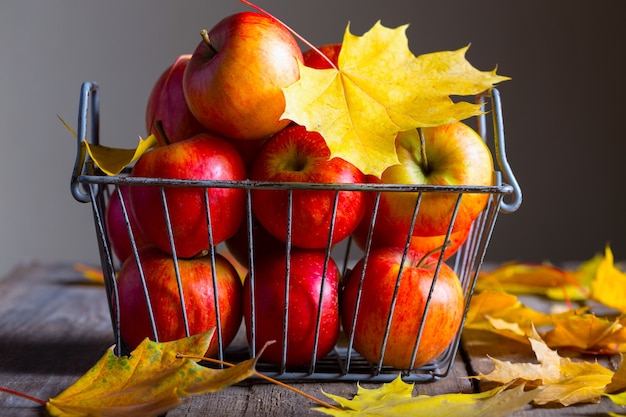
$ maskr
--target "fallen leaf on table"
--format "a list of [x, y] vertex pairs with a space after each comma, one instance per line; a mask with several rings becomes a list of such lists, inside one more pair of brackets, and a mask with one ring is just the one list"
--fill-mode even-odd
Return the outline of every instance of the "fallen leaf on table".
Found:
[[353, 399], [347, 399], [333, 394], [323, 393], [328, 397], [332, 399], [341, 406], [341, 410], [319, 407], [312, 409], [336, 417], [360, 416], [399, 417], [420, 415], [432, 417], [444, 416], [449, 417], [465, 417], [482, 416], [497, 417], [509, 415], [529, 403], [539, 393], [539, 389], [525, 391], [523, 385], [508, 390], [503, 386], [484, 392], [472, 394], [455, 393], [432, 396], [422, 395], [412, 396], [413, 384], [405, 383], [399, 376], [394, 381], [387, 383], [376, 389], [365, 389], [359, 385], [357, 393]]
[[565, 270], [549, 264], [536, 264], [511, 262], [502, 265], [494, 270], [480, 273], [476, 286], [476, 291], [491, 290], [499, 290], [514, 294], [526, 294], [547, 295], [552, 298], [559, 299], [579, 300], [588, 298], [585, 289], [579, 280], [580, 275], [575, 272]]
[[286, 105], [283, 117], [304, 126], [310, 131], [317, 131], [324, 137], [333, 157], [340, 157], [350, 162], [365, 173], [379, 177], [386, 168], [399, 163], [395, 147], [395, 138], [398, 132], [421, 127], [444, 125], [480, 114], [482, 110], [480, 105], [460, 100], [455, 102], [449, 97], [474, 95], [492, 88], [494, 84], [510, 79], [490, 71], [478, 71], [465, 58], [467, 47], [454, 51], [438, 52], [416, 56], [410, 51], [406, 34], [407, 25], [388, 29], [378, 22], [362, 36], [351, 35], [348, 25], [345, 31], [336, 69], [313, 69], [300, 64], [300, 79], [284, 89]]
[[89, 281], [100, 284], [104, 284], [104, 278], [103, 274], [102, 269], [98, 267], [94, 267], [82, 264], [74, 264], [74, 270], [80, 273], [82, 277], [83, 277]]
[[62, 417], [82, 416], [119, 417], [144, 417], [157, 416], [180, 404], [180, 397], [218, 391], [254, 375], [256, 360], [251, 359], [229, 368], [221, 369], [211, 369], [198, 364], [196, 360], [178, 357], [179, 352], [191, 356], [202, 357], [206, 352], [214, 332], [210, 331], [205, 333], [171, 342], [157, 343], [145, 339], [128, 357], [116, 357], [111, 349], [87, 372], [71, 386], [47, 402], [46, 409], [51, 416]]
[[604, 258], [600, 260], [594, 277], [590, 284], [591, 292], [591, 298], [611, 308], [618, 310], [623, 313], [626, 313], [626, 274], [617, 268], [614, 263], [613, 254], [608, 244], [605, 249], [605, 254]]
[[554, 317], [554, 328], [542, 333], [542, 337], [546, 344], [553, 348], [557, 348], [562, 347], [571, 349], [575, 349], [581, 352], [591, 354], [613, 354], [621, 352], [626, 352], [626, 317], [623, 316], [615, 319], [609, 319], [605, 317], [598, 317], [592, 314], [577, 314], [564, 317]]
[[479, 375], [475, 378], [507, 384], [523, 381], [528, 384], [544, 388], [533, 400], [536, 404], [560, 403], [565, 406], [583, 402], [598, 402], [613, 378], [614, 372], [602, 366], [596, 362], [581, 361], [577, 362], [565, 357], [561, 357], [556, 351], [550, 349], [536, 331], [528, 338], [535, 353], [538, 363], [512, 363], [491, 358], [495, 368], [491, 373]]

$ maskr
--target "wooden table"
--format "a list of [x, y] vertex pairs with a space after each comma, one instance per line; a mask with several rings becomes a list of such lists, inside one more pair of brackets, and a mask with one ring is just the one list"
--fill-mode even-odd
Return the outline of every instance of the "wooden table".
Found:
[[[86, 282], [69, 264], [54, 263], [18, 265], [5, 279], [0, 280], [0, 386], [24, 392], [45, 400], [58, 394], [89, 369], [114, 341], [103, 286]], [[191, 397], [177, 408], [167, 413], [167, 417], [194, 416], [238, 416], [279, 415], [283, 417], [307, 415], [324, 415], [310, 410], [314, 403], [288, 390], [271, 384], [257, 383], [231, 387], [214, 394]], [[495, 336], [466, 332], [462, 347], [464, 354], [458, 355], [449, 376], [435, 382], [415, 385], [415, 393], [431, 395], [456, 392], [471, 393], [475, 388], [466, 376], [480, 372], [487, 373], [492, 369], [487, 354], [500, 359], [514, 356], [516, 360], [532, 360], [532, 352], [526, 347]], [[607, 411], [626, 412], [604, 398], [599, 404], [589, 404], [564, 407], [528, 407], [510, 415], [519, 417], [582, 416], [603, 416]], [[24, 417], [45, 415], [43, 408], [32, 402], [0, 392], [0, 417]], [[326, 399], [320, 390], [350, 398], [356, 392], [356, 382], [323, 383], [310, 382], [293, 385], [318, 398]], [[361, 384], [369, 389], [380, 384]]]

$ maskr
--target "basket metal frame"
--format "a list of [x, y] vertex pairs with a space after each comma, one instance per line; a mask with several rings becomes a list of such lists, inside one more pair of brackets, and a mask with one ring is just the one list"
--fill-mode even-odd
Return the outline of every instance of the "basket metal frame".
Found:
[[[493, 152], [499, 170], [494, 171], [494, 186], [448, 186], [389, 184], [345, 184], [268, 182], [247, 180], [239, 181], [199, 181], [128, 177], [125, 173], [115, 176], [108, 176], [99, 171], [87, 155], [81, 141], [99, 144], [99, 86], [92, 82], [84, 82], [81, 87], [77, 135], [78, 142], [76, 160], [71, 179], [71, 193], [78, 202], [91, 203], [116, 347], [115, 352], [119, 355], [128, 354], [130, 350], [121, 336], [119, 310], [112, 300], [117, 300], [116, 272], [118, 268], [107, 237], [104, 215], [108, 200], [113, 192], [118, 193], [135, 260], [141, 272], [141, 263], [120, 186], [150, 186], [159, 187], [164, 205], [178, 287], [183, 301], [181, 312], [188, 336], [189, 332], [177, 256], [168, 215], [165, 188], [170, 187], [197, 187], [205, 190], [205, 207], [208, 225], [211, 262], [215, 266], [216, 249], [212, 240], [208, 190], [212, 188], [241, 188], [246, 192], [246, 217], [248, 237], [249, 273], [252, 293], [254, 293], [254, 241], [251, 190], [268, 189], [287, 191], [290, 202], [295, 190], [324, 190], [335, 192], [335, 201], [326, 252], [326, 262], [335, 258], [345, 274], [355, 256], [355, 247], [349, 239], [339, 254], [330, 244], [339, 193], [345, 191], [375, 193], [375, 204], [366, 247], [356, 255], [367, 259], [371, 250], [371, 234], [378, 209], [378, 203], [383, 192], [410, 192], [418, 195], [413, 218], [415, 222], [423, 193], [458, 193], [457, 201], [447, 233], [446, 241], [452, 233], [457, 210], [464, 195], [476, 193], [489, 195], [487, 206], [475, 221], [467, 240], [449, 261], [462, 283], [465, 304], [464, 322], [477, 278], [499, 213], [512, 213], [518, 209], [522, 200], [521, 190], [506, 157], [501, 103], [498, 89], [492, 89], [478, 96], [477, 100], [485, 106], [490, 106], [490, 111], [477, 117], [477, 130], [483, 139], [493, 136]], [[450, 346], [433, 362], [415, 369], [397, 369], [382, 365], [382, 353], [378, 363], [368, 363], [352, 348], [353, 338], [340, 341], [332, 352], [322, 359], [315, 360], [320, 319], [318, 315], [314, 350], [309, 366], [292, 368], [285, 365], [288, 297], [286, 284], [285, 297], [285, 315], [283, 323], [283, 364], [275, 365], [258, 362], [257, 369], [264, 374], [281, 380], [310, 381], [331, 380], [342, 381], [388, 382], [401, 374], [406, 382], [427, 382], [444, 377], [450, 372], [459, 346], [461, 335], [460, 329]], [[218, 324], [216, 332], [219, 347], [217, 359], [233, 361], [242, 360], [256, 355], [254, 341], [256, 332], [253, 325], [251, 330], [253, 341], [248, 349], [230, 349], [222, 344], [222, 330]], [[442, 262], [443, 247], [438, 258], [431, 294]], [[149, 311], [152, 322], [154, 339], [158, 341], [158, 334], [152, 311]], [[291, 249], [289, 225], [286, 252], [288, 261]], [[142, 272], [144, 295], [149, 306], [150, 299]], [[414, 346], [413, 357], [418, 353], [421, 329]], [[217, 295], [217, 279], [213, 271], [212, 282]], [[388, 319], [388, 325], [393, 315], [395, 295]], [[251, 315], [255, 317], [254, 297], [252, 297]], [[406, 257], [410, 239], [408, 235], [404, 251]], [[491, 114], [492, 125], [490, 129], [486, 114]], [[287, 260], [286, 271], [288, 284], [290, 266]], [[424, 318], [430, 305], [430, 295], [426, 304]], [[217, 323], [221, 322], [216, 300]], [[398, 273], [397, 290], [403, 268]], [[287, 218], [290, 225], [291, 212]], [[387, 342], [387, 333], [383, 345]]]

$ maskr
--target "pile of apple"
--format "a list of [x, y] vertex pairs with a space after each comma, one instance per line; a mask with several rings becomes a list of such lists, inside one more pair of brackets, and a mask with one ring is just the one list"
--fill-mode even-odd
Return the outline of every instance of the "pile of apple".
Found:
[[[448, 243], [444, 245], [458, 193], [423, 193], [413, 229], [409, 231], [418, 196], [414, 192], [381, 192], [375, 223], [372, 217], [377, 193], [370, 191], [288, 190], [257, 186], [251, 190], [252, 230], [248, 231], [246, 189], [239, 187], [158, 186], [128, 183], [113, 190], [106, 209], [106, 230], [112, 249], [122, 263], [116, 280], [121, 335], [132, 348], [146, 337], [166, 341], [205, 331], [220, 323], [220, 341], [225, 348], [233, 340], [244, 318], [249, 343], [258, 351], [268, 340], [278, 341], [265, 350], [262, 360], [300, 366], [327, 355], [336, 344], [342, 328], [353, 341], [355, 350], [368, 360], [403, 369], [413, 368], [432, 361], [446, 349], [459, 329], [464, 309], [463, 293], [458, 277], [445, 263], [441, 263], [428, 312], [424, 309], [440, 254], [446, 261], [466, 239], [473, 222], [485, 207], [487, 194], [466, 194], [461, 199]], [[332, 158], [322, 135], [280, 118], [285, 105], [282, 89], [299, 79], [298, 61], [317, 69], [331, 66], [320, 51], [336, 64], [341, 44], [326, 45], [303, 53], [293, 35], [277, 21], [261, 13], [245, 12], [227, 16], [203, 36], [194, 53], [180, 56], [156, 82], [147, 103], [146, 128], [160, 139], [158, 145], [138, 159], [129, 177], [192, 180], [218, 180], [350, 184], [367, 183], [492, 185], [493, 165], [490, 152], [479, 135], [464, 123], [401, 132], [395, 141], [401, 164], [388, 168], [379, 179], [367, 175], [343, 159]], [[326, 257], [326, 248], [351, 237], [364, 249], [371, 233], [370, 257], [361, 260], [343, 278], [334, 259]], [[383, 356], [381, 348], [400, 267], [403, 272]], [[229, 258], [254, 268], [241, 278]], [[215, 252], [215, 259], [208, 254], [219, 245], [228, 248], [231, 258]], [[286, 266], [290, 265], [288, 309], [285, 305]], [[416, 359], [410, 362], [418, 334], [422, 334]], [[219, 345], [216, 337], [207, 354], [215, 355]], [[286, 358], [282, 357], [284, 328], [286, 328]], [[411, 246], [403, 262], [403, 252], [409, 236]], [[153, 310], [154, 329], [147, 308]], [[176, 276], [181, 276], [182, 288], [178, 288]], [[184, 326], [183, 311], [189, 327]]]

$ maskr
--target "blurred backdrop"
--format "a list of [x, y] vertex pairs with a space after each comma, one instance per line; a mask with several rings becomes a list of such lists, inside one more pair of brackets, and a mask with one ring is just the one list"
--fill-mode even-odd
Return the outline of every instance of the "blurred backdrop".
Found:
[[[467, 57], [478, 69], [489, 70], [497, 65], [500, 73], [513, 78], [500, 86], [503, 101], [508, 158], [524, 192], [523, 206], [516, 213], [499, 217], [487, 256], [488, 261], [554, 261], [589, 259], [609, 242], [617, 258], [626, 258], [626, 232], [623, 159], [626, 154], [623, 99], [626, 93], [624, 43], [626, 2], [620, 0], [574, 1], [414, 0], [320, 0], [314, 1], [258, 0], [257, 4], [281, 18], [314, 44], [340, 42], [348, 21], [354, 34], [361, 35], [378, 20], [390, 28], [409, 22], [408, 36], [414, 54], [455, 49], [471, 44]], [[144, 136], [144, 109], [149, 92], [160, 73], [180, 54], [192, 52], [200, 40], [199, 31], [212, 26], [225, 15], [251, 9], [236, 0], [135, 0], [131, 1], [11, 0], [0, 2], [0, 277], [20, 262], [32, 260], [64, 260], [96, 263], [99, 257], [90, 205], [77, 203], [69, 193], [69, 179], [75, 156], [75, 140], [56, 118], [58, 114], [75, 127], [80, 85], [85, 79], [98, 82], [101, 89], [101, 142], [111, 146], [127, 147], [135, 145], [139, 135]]]

